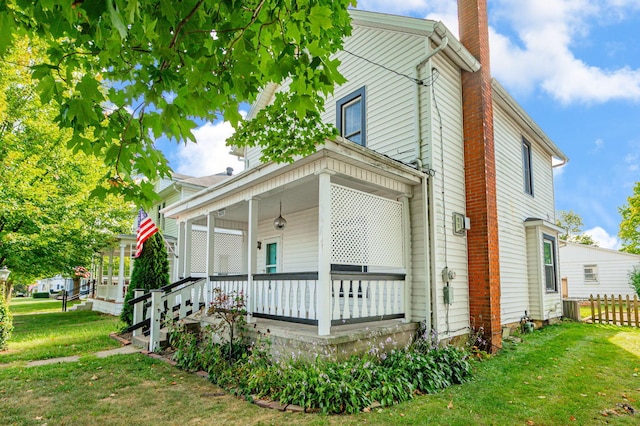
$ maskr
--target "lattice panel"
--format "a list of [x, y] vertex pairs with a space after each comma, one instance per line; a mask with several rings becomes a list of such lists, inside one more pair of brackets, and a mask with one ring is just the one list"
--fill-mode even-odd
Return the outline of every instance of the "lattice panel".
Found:
[[192, 230], [192, 240], [191, 263], [191, 273], [202, 273], [206, 272], [207, 244], [207, 231]]
[[331, 223], [332, 245], [331, 262], [335, 264], [343, 264], [394, 267], [404, 267], [403, 254], [402, 203], [341, 186], [332, 184], [331, 189]]
[[215, 236], [215, 255], [214, 272], [222, 274], [239, 274], [243, 273], [243, 235], [217, 232]]

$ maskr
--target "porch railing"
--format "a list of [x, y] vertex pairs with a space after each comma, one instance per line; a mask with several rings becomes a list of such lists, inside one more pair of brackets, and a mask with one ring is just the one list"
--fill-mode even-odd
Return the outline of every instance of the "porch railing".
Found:
[[[137, 335], [146, 327], [150, 335], [149, 350], [155, 350], [159, 342], [159, 335], [162, 324], [171, 319], [180, 319], [208, 305], [216, 288], [226, 294], [246, 294], [252, 316], [298, 323], [317, 324], [328, 317], [333, 325], [404, 317], [404, 293], [405, 275], [385, 273], [331, 273], [330, 289], [321, 289], [317, 271], [303, 273], [259, 274], [253, 275], [253, 285], [249, 288], [249, 277], [245, 275], [212, 276], [208, 279], [190, 277], [148, 293], [136, 289], [135, 297], [128, 302], [134, 307], [134, 324], [128, 330]], [[318, 312], [317, 299], [323, 296], [330, 298], [329, 312]]]
[[[211, 276], [212, 289], [219, 288], [224, 293], [241, 292], [254, 300], [247, 305], [253, 307], [252, 314], [256, 317], [275, 319], [298, 323], [317, 324], [320, 315], [327, 314], [318, 312], [316, 305], [319, 290], [317, 272], [259, 274], [253, 275], [253, 289], [248, 291], [248, 275], [218, 276]], [[332, 325], [404, 317], [404, 274], [378, 273], [342, 273], [332, 273], [331, 287], [327, 294], [331, 299], [331, 309], [330, 316]]]

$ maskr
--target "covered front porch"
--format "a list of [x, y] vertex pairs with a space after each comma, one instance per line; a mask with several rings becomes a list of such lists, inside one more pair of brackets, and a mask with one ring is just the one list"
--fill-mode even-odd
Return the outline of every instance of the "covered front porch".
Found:
[[[136, 250], [136, 234], [121, 234], [116, 237], [112, 244], [94, 255], [91, 267], [91, 276], [87, 301], [92, 304], [92, 310], [115, 315], [120, 314], [131, 277], [135, 260], [133, 257]], [[176, 243], [175, 239], [170, 237], [164, 237], [167, 245], [170, 270], [174, 262], [174, 257], [172, 250]]]
[[165, 209], [165, 215], [176, 219], [179, 225], [177, 278], [202, 277], [205, 281], [199, 299], [209, 306], [218, 290], [227, 295], [241, 295], [246, 304], [248, 323], [254, 323], [291, 324], [314, 328], [318, 336], [331, 336], [339, 326], [366, 328], [365, 322], [394, 320], [405, 323], [425, 318], [412, 318], [412, 211], [410, 203], [416, 189], [420, 192], [426, 176], [413, 168], [351, 143], [328, 142], [315, 153], [291, 164], [266, 164], [247, 171]]

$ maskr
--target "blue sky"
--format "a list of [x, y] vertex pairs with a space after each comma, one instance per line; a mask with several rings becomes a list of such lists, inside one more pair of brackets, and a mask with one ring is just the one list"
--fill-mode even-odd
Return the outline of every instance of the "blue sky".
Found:
[[[632, 193], [633, 184], [640, 179], [640, 29], [640, 0], [488, 0], [492, 73], [569, 158], [569, 164], [555, 171], [556, 209], [573, 210], [583, 218], [585, 231], [594, 237], [601, 247], [618, 248], [619, 242], [616, 237], [621, 218], [618, 210]], [[192, 175], [196, 169], [203, 175], [221, 172], [228, 166], [240, 171], [243, 165], [234, 157], [228, 156], [224, 141], [233, 132], [228, 123], [204, 124], [195, 131], [199, 144], [180, 145], [160, 143], [175, 171]], [[377, 0], [362, 0], [358, 4], [359, 9], [440, 20], [457, 35], [457, 0], [407, 0], [399, 1]]]

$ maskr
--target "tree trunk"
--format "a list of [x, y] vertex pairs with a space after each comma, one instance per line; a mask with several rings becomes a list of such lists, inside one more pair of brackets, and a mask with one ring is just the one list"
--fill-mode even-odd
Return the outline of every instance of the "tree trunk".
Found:
[[4, 298], [6, 302], [7, 306], [9, 304], [11, 300], [11, 296], [13, 285], [13, 283], [7, 282], [6, 281], [4, 288]]

